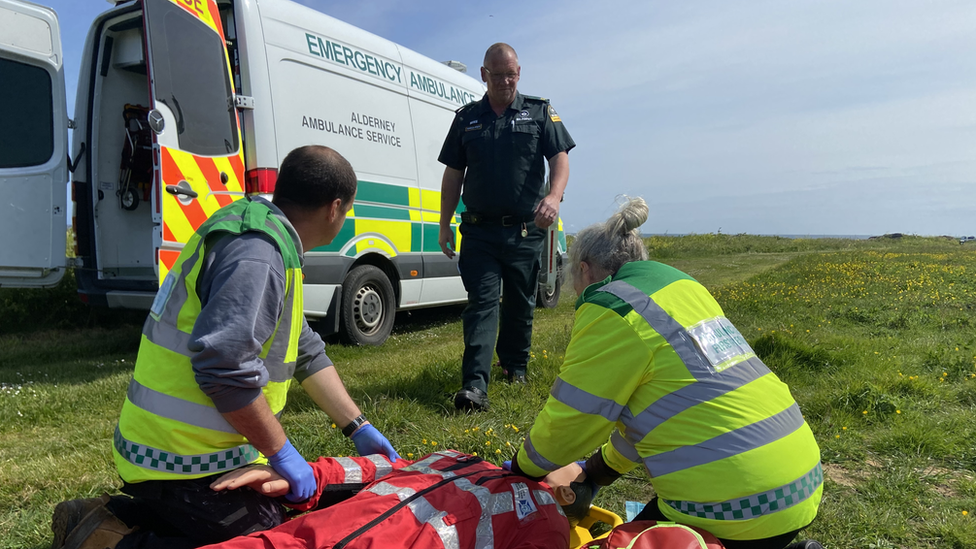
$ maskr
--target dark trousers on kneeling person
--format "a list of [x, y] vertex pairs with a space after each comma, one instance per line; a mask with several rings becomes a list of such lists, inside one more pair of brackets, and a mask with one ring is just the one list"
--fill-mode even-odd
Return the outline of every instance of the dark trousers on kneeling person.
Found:
[[286, 517], [285, 508], [275, 500], [249, 489], [230, 490], [215, 492], [208, 486], [221, 475], [185, 480], [149, 481], [132, 484], [125, 483], [122, 490], [128, 496], [113, 496], [106, 506], [117, 517], [131, 527], [139, 526], [136, 531], [128, 535], [117, 545], [115, 549], [189, 549], [272, 528], [284, 522]]

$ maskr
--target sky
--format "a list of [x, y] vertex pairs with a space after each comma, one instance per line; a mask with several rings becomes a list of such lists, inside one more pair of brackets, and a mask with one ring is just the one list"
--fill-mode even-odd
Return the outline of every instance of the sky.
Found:
[[[873, 235], [897, 232], [924, 235], [976, 235], [976, 3], [971, 0], [800, 0], [790, 1], [546, 0], [466, 2], [435, 0], [303, 0], [299, 2], [435, 59], [462, 61], [476, 79], [485, 49], [494, 42], [507, 42], [517, 50], [522, 68], [519, 91], [549, 98], [578, 145], [570, 154], [570, 179], [560, 214], [569, 233], [608, 218], [624, 196], [642, 196], [651, 208], [644, 234], [725, 233], [812, 235]], [[103, 0], [37, 0], [57, 10], [62, 30], [70, 113], [84, 39], [92, 19], [111, 5]]]

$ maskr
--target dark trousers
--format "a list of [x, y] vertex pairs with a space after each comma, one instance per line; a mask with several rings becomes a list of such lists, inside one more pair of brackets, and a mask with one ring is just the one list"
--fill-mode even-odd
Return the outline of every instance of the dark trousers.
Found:
[[123, 539], [116, 549], [189, 549], [227, 540], [234, 537], [272, 528], [282, 523], [286, 518], [285, 509], [275, 500], [246, 488], [216, 492], [208, 487], [220, 474], [204, 478], [185, 480], [151, 481], [132, 484], [126, 483], [121, 490], [129, 496], [113, 496], [106, 507], [129, 527], [138, 526], [138, 530]]
[[[767, 538], [752, 540], [730, 540], [719, 538], [720, 540], [727, 549], [784, 549], [795, 537], [799, 530], [800, 529], [784, 534]], [[634, 519], [634, 521], [642, 520], [671, 521], [660, 510], [658, 506], [658, 498], [654, 497], [647, 505]]]
[[462, 223], [459, 265], [461, 278], [468, 295], [468, 303], [462, 314], [465, 349], [462, 361], [462, 386], [466, 388], [475, 387], [487, 392], [493, 353], [497, 352], [501, 365], [511, 373], [525, 373], [530, 351], [533, 316], [545, 231], [530, 221], [525, 223], [528, 236], [522, 237], [522, 223], [507, 227], [500, 224], [478, 224]]

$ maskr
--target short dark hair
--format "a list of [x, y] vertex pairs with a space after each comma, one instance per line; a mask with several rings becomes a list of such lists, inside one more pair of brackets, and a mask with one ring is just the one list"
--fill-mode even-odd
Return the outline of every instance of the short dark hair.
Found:
[[282, 162], [278, 174], [272, 202], [280, 205], [284, 203], [291, 206], [309, 210], [313, 210], [329, 204], [338, 198], [344, 204], [348, 204], [354, 198], [357, 188], [357, 177], [350, 163], [340, 154], [331, 148], [319, 145], [309, 145], [293, 149]]
[[500, 42], [491, 45], [486, 51], [483, 62], [483, 65], [487, 66], [491, 57], [498, 54], [510, 54], [518, 60], [518, 56], [513, 47], [505, 43]]
[[580, 482], [574, 481], [570, 483], [570, 488], [576, 496], [574, 503], [567, 505], [561, 505], [562, 509], [570, 523], [571, 527], [575, 527], [588, 513], [594, 496], [592, 483], [587, 480]]

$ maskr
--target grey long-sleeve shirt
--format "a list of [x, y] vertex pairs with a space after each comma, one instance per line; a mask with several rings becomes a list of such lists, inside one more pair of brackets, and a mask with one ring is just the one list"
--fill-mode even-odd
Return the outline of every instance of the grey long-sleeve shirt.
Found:
[[[196, 380], [202, 391], [212, 399], [218, 411], [228, 413], [246, 406], [259, 396], [262, 388], [270, 381], [280, 382], [295, 377], [300, 383], [316, 372], [334, 365], [326, 353], [324, 343], [318, 334], [312, 331], [304, 319], [300, 337], [297, 363], [293, 370], [282, 364], [266, 364], [259, 356], [263, 345], [272, 335], [282, 310], [285, 291], [285, 269], [283, 259], [272, 239], [261, 233], [250, 232], [242, 235], [215, 235], [217, 239], [208, 244], [198, 283], [201, 311], [195, 323], [188, 348], [195, 353], [191, 360]], [[298, 242], [294, 229], [277, 207], [266, 201]]]

